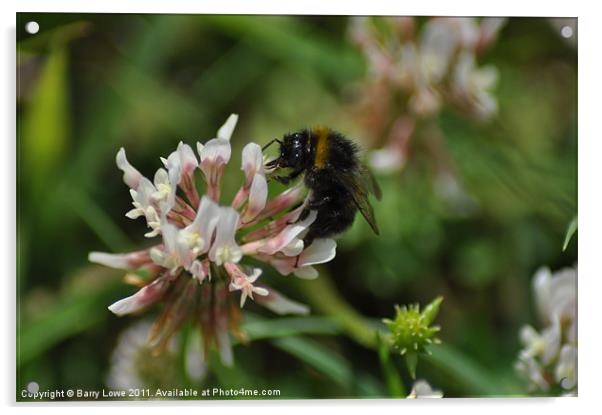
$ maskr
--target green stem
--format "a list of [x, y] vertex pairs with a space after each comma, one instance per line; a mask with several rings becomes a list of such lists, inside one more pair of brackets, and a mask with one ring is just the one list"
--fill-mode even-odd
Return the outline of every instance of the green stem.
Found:
[[308, 281], [297, 281], [297, 288], [302, 291], [313, 307], [319, 311], [329, 316], [341, 326], [353, 340], [365, 347], [373, 349], [377, 349], [376, 332], [376, 328], [372, 326], [370, 322], [354, 309], [339, 296], [326, 270], [323, 267], [320, 271], [320, 277], [314, 280]]

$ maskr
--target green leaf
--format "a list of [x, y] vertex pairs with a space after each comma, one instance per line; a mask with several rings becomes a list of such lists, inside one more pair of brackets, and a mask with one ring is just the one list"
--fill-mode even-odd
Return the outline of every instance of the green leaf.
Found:
[[317, 342], [299, 337], [284, 337], [271, 341], [275, 346], [285, 351], [311, 366], [327, 377], [344, 387], [349, 387], [353, 381], [353, 377], [351, 368], [347, 361], [339, 355]]
[[[347, 44], [334, 42], [329, 38], [320, 34], [315, 28], [306, 24], [299, 18], [287, 16], [262, 16], [206, 15], [202, 17], [204, 23], [214, 24], [235, 37], [241, 38], [259, 53], [290, 63], [295, 70], [315, 70], [331, 81], [342, 84], [360, 75], [363, 69], [363, 63], [360, 54]], [[293, 63], [304, 62], [301, 66]]]
[[70, 206], [73, 210], [73, 213], [81, 218], [108, 248], [115, 252], [126, 251], [132, 244], [130, 239], [117, 225], [112, 218], [107, 215], [107, 213], [91, 200], [88, 194], [78, 189], [70, 189], [68, 195], [64, 188], [59, 188], [70, 201]]
[[18, 309], [17, 346], [17, 365], [23, 365], [41, 355], [47, 350], [64, 340], [88, 329], [112, 315], [106, 308], [115, 298], [118, 291], [123, 291], [122, 278], [114, 278], [118, 275], [116, 271], [95, 266], [91, 266], [84, 269], [81, 274], [85, 279], [89, 272], [96, 272], [95, 279], [104, 281], [100, 284], [86, 283], [71, 289], [66, 289], [61, 292], [56, 300], [50, 307], [46, 308], [31, 316], [25, 316]]
[[577, 230], [578, 223], [577, 216], [575, 216], [575, 218], [569, 223], [563, 245], [562, 250], [563, 251], [565, 251], [570, 241], [574, 234]]
[[70, 120], [68, 76], [67, 70], [68, 64], [67, 49], [63, 44], [51, 47], [38, 79], [34, 86], [30, 99], [25, 105], [23, 119], [19, 136], [19, 161], [21, 165], [20, 170], [33, 181], [31, 192], [35, 192], [48, 183], [55, 169], [63, 158], [68, 143], [70, 130]]
[[471, 395], [490, 396], [499, 396], [518, 392], [508, 385], [497, 380], [495, 374], [491, 374], [467, 356], [446, 343], [429, 347], [432, 354], [423, 356], [423, 360], [433, 365], [439, 370], [446, 373], [454, 379], [456, 383], [462, 386], [467, 390], [471, 391]]
[[340, 332], [340, 326], [330, 319], [323, 317], [292, 317], [272, 319], [260, 319], [247, 313], [245, 316], [245, 323], [241, 326], [251, 340], [255, 340], [280, 337], [293, 336], [303, 334], [336, 335]]

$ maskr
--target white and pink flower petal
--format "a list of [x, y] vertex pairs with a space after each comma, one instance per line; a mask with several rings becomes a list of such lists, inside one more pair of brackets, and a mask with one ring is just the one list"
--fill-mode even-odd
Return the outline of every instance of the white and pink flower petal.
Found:
[[242, 165], [241, 169], [245, 172], [245, 183], [244, 187], [249, 188], [256, 174], [264, 174], [263, 153], [261, 148], [262, 147], [255, 143], [249, 143], [242, 149]]
[[133, 295], [120, 300], [112, 304], [112, 305], [107, 308], [116, 315], [121, 316], [139, 311], [155, 303], [161, 299], [165, 293], [170, 283], [165, 278], [159, 278], [141, 289]]
[[129, 253], [121, 254], [114, 254], [99, 252], [91, 252], [88, 257], [89, 261], [109, 267], [113, 268], [126, 270], [131, 269], [137, 269], [151, 262], [150, 256], [148, 250], [142, 250]]
[[125, 149], [121, 147], [116, 156], [116, 163], [118, 168], [123, 171], [123, 180], [125, 184], [129, 187], [133, 189], [137, 188], [140, 181], [143, 177], [141, 173], [129, 163], [126, 156]]
[[260, 174], [256, 174], [253, 178], [249, 193], [247, 206], [244, 212], [243, 217], [241, 222], [243, 225], [252, 221], [263, 211], [266, 205], [268, 194], [268, 188], [266, 178]]
[[[314, 222], [317, 217], [317, 211], [310, 211], [307, 217], [301, 221], [288, 225], [276, 236], [266, 241], [265, 245], [258, 250], [260, 252], [271, 255], [286, 248], [304, 231]], [[296, 245], [289, 248], [299, 247], [297, 243]]]

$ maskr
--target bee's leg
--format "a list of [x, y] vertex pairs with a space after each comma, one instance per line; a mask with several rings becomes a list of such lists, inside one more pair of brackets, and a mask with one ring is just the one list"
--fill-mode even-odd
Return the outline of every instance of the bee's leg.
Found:
[[304, 169], [303, 168], [295, 170], [288, 175], [286, 176], [272, 176], [274, 180], [286, 185], [290, 183], [291, 180], [293, 180], [303, 173]]
[[264, 151], [271, 146], [274, 142], [279, 142], [277, 143], [281, 144], [281, 141], [278, 139], [272, 139], [272, 140], [262, 147], [262, 151]]
[[288, 185], [291, 179], [290, 176], [271, 176], [270, 178], [275, 180], [280, 183], [286, 185]]

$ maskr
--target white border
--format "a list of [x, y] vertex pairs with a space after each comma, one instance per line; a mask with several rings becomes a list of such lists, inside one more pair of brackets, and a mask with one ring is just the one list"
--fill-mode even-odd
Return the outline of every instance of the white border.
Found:
[[[600, 356], [601, 340], [600, 310], [597, 306], [600, 301], [602, 274], [597, 258], [598, 253], [596, 236], [600, 230], [601, 194], [601, 172], [599, 159], [602, 155], [599, 104], [602, 94], [600, 87], [601, 66], [600, 49], [602, 15], [587, 1], [561, 1], [529, 2], [522, 0], [506, 0], [502, 2], [476, 2], [465, 0], [443, 1], [427, 1], [355, 0], [338, 1], [310, 0], [292, 2], [229, 0], [196, 2], [189, 0], [146, 0], [142, 2], [118, 0], [105, 0], [101, 2], [22, 0], [17, 4], [2, 4], [3, 31], [1, 76], [2, 90], [7, 94], [2, 101], [2, 123], [5, 133], [2, 143], [2, 197], [0, 223], [2, 238], [0, 253], [6, 272], [1, 276], [4, 283], [4, 340], [0, 344], [4, 372], [0, 379], [1, 403], [11, 406], [9, 412], [20, 410], [32, 413], [32, 405], [16, 407], [13, 403], [15, 375], [14, 341], [15, 337], [14, 305], [15, 247], [15, 44], [15, 11], [82, 12], [211, 13], [250, 14], [301, 14], [458, 15], [545, 16], [578, 16], [579, 37], [579, 159], [579, 362], [579, 399], [464, 399], [423, 402], [365, 401], [315, 401], [219, 402], [129, 404], [132, 411], [163, 415], [168, 406], [177, 406], [178, 412], [214, 411], [218, 408], [255, 413], [275, 412], [304, 413], [318, 407], [363, 413], [377, 404], [379, 413], [393, 413], [430, 410], [454, 414], [503, 414], [520, 409], [550, 413], [586, 410], [600, 404], [597, 400], [601, 374]], [[63, 404], [38, 408], [48, 414], [81, 413], [81, 406]], [[86, 413], [103, 413], [117, 404], [87, 404]]]

